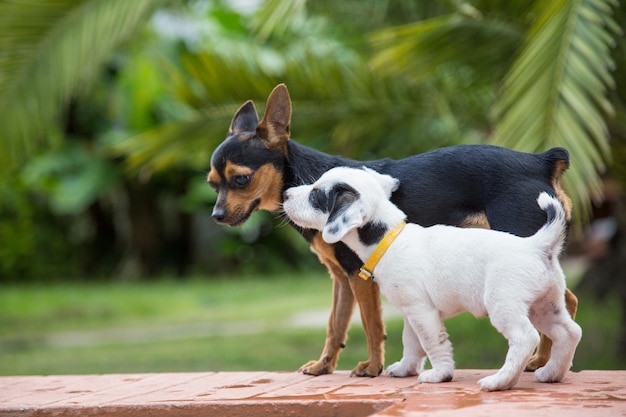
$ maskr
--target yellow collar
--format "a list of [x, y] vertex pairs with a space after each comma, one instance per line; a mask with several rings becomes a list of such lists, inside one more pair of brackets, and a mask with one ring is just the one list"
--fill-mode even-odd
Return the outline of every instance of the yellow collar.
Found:
[[360, 268], [359, 277], [365, 280], [372, 279], [374, 282], [374, 277], [373, 273], [374, 269], [389, 247], [394, 241], [399, 234], [406, 225], [406, 221], [402, 223], [386, 233], [382, 240], [379, 243], [365, 264]]

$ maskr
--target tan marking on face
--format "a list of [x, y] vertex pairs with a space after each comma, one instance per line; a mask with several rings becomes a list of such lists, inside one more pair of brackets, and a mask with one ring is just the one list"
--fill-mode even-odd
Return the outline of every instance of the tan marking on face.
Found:
[[225, 167], [224, 172], [225, 178], [227, 182], [233, 177], [237, 175], [251, 175], [255, 172], [250, 168], [245, 166], [241, 166], [231, 163], [233, 162], [227, 161]]
[[467, 216], [459, 225], [459, 227], [470, 228], [477, 228], [490, 229], [490, 225], [486, 215], [483, 211], [482, 212]]
[[207, 182], [208, 182], [215, 185], [219, 185], [221, 181], [221, 179], [219, 175], [216, 170], [212, 167], [208, 175], [207, 176]]
[[260, 203], [257, 209], [262, 209], [272, 211], [279, 211], [282, 200], [282, 196], [283, 180], [281, 172], [275, 168], [273, 164], [267, 164], [260, 167], [256, 172], [248, 167], [240, 166], [227, 162], [225, 169], [226, 181], [229, 182], [232, 177], [236, 175], [250, 175], [251, 179], [249, 185], [243, 189], [229, 188], [227, 197], [224, 206], [228, 213], [242, 213], [248, 211], [251, 205], [255, 200], [260, 199]]
[[562, 175], [568, 168], [567, 163], [563, 160], [561, 160], [556, 163], [551, 177], [552, 185], [556, 192], [556, 196], [559, 200], [563, 206], [566, 214], [566, 218], [568, 222], [571, 221], [572, 205], [572, 201], [566, 193], [563, 187]]

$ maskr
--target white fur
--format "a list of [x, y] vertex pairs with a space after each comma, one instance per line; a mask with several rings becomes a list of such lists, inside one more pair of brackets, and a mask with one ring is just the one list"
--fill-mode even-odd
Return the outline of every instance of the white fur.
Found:
[[[452, 379], [454, 367], [452, 348], [443, 321], [466, 310], [476, 316], [488, 316], [492, 324], [509, 341], [509, 349], [503, 366], [498, 372], [479, 381], [481, 388], [488, 391], [510, 389], [516, 384], [539, 340], [536, 329], [547, 335], [553, 342], [551, 358], [547, 364], [535, 372], [536, 380], [543, 382], [561, 381], [569, 369], [582, 332], [566, 311], [564, 299], [565, 278], [558, 260], [564, 237], [565, 223], [564, 211], [558, 200], [542, 192], [537, 201], [543, 210], [553, 209], [556, 214], [555, 220], [545, 225], [533, 237], [521, 238], [507, 233], [481, 229], [465, 229], [440, 225], [426, 228], [409, 223], [389, 248], [373, 272], [382, 293], [403, 312], [404, 320], [402, 360], [387, 367], [388, 374], [401, 377], [419, 374], [419, 382], [444, 382]], [[404, 220], [405, 214], [388, 200], [398, 185], [398, 180], [371, 170], [340, 167], [328, 171], [314, 184], [291, 188], [285, 192], [284, 211], [298, 225], [323, 231], [323, 239], [329, 243], [344, 241], [365, 263], [377, 245], [365, 246], [360, 240], [356, 229], [371, 221], [382, 223], [390, 228]], [[336, 183], [346, 183], [358, 191], [359, 198], [341, 211], [334, 222], [328, 223], [329, 213], [314, 209], [309, 202], [309, 194], [313, 188], [329, 191]], [[426, 355], [433, 369], [423, 370]]]

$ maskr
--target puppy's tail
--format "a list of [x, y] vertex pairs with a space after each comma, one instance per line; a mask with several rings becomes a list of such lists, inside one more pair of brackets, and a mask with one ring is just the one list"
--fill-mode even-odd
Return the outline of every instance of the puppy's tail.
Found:
[[565, 240], [567, 225], [567, 215], [560, 201], [556, 197], [550, 196], [547, 192], [542, 192], [537, 199], [538, 205], [547, 213], [547, 220], [543, 227], [533, 236], [533, 239], [538, 240], [538, 245], [544, 248], [549, 257], [557, 258], [561, 251]]

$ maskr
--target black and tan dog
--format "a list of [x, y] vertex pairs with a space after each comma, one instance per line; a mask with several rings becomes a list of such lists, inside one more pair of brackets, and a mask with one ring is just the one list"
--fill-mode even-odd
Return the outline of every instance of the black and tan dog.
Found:
[[[326, 171], [337, 166], [365, 166], [400, 180], [400, 186], [390, 199], [408, 215], [408, 221], [426, 226], [437, 224], [489, 228], [524, 236], [531, 236], [546, 222], [546, 214], [536, 205], [536, 196], [545, 191], [558, 197], [570, 217], [572, 203], [563, 190], [560, 178], [570, 163], [566, 149], [554, 148], [540, 154], [521, 153], [503, 148], [485, 145], [454, 146], [416, 155], [400, 160], [385, 159], [363, 162], [326, 154], [294, 142], [290, 137], [291, 103], [287, 89], [282, 83], [272, 91], [268, 98], [263, 118], [260, 122], [252, 100], [243, 104], [234, 116], [226, 139], [213, 153], [207, 181], [219, 194], [212, 215], [215, 221], [232, 226], [243, 224], [255, 210], [281, 211], [282, 192], [291, 187], [314, 182]], [[330, 373], [335, 370], [340, 350], [345, 347], [345, 341], [355, 302], [359, 305], [362, 321], [368, 344], [369, 360], [358, 363], [352, 374], [358, 376], [377, 376], [383, 370], [385, 329], [382, 319], [379, 289], [374, 282], [357, 277], [361, 263], [358, 257], [343, 244], [329, 245], [322, 240], [318, 230], [297, 229], [310, 243], [312, 249], [329, 271], [333, 279], [333, 299], [324, 349], [320, 358], [304, 364], [300, 370], [305, 373], [315, 375]], [[544, 365], [550, 356], [551, 341], [544, 336], [527, 369], [533, 370]], [[577, 298], [567, 290], [565, 302], [573, 318], [577, 305]]]

